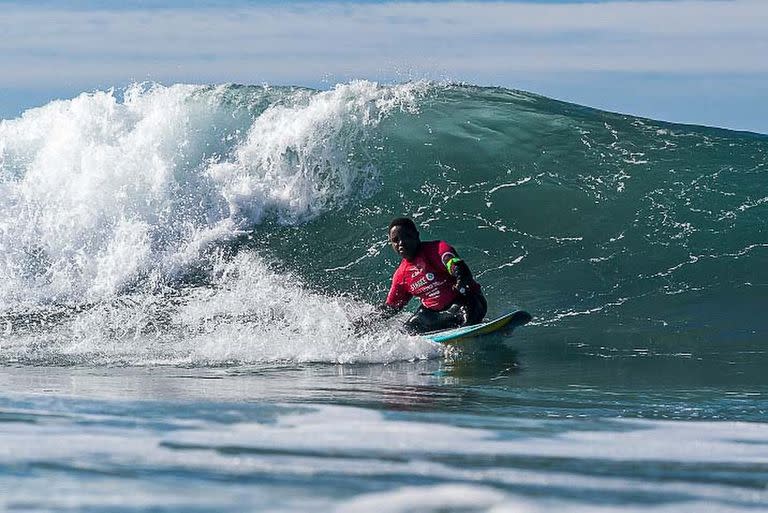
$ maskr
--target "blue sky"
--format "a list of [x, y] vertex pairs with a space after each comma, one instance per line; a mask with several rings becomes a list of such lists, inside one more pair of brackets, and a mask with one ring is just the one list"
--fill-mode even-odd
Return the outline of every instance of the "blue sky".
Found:
[[80, 1], [0, 2], [0, 117], [14, 117], [27, 108], [97, 88], [122, 87], [133, 81], [212, 83], [296, 84], [324, 88], [354, 78], [393, 82], [425, 78], [523, 89], [581, 104], [665, 120], [701, 124], [768, 133], [768, 0], [571, 1], [555, 0], [504, 2], [391, 2], [172, 1]]

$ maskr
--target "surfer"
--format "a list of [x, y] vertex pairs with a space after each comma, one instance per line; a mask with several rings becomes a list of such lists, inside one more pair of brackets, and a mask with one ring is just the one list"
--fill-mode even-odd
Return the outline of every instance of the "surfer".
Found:
[[454, 248], [444, 241], [421, 241], [418, 229], [410, 218], [398, 217], [389, 222], [388, 239], [392, 248], [402, 259], [393, 276], [391, 288], [381, 311], [386, 318], [401, 311], [413, 296], [421, 299], [421, 305], [405, 324], [405, 329], [414, 334], [477, 324], [481, 322], [487, 311], [487, 303], [480, 286], [474, 279], [468, 266], [458, 255]]

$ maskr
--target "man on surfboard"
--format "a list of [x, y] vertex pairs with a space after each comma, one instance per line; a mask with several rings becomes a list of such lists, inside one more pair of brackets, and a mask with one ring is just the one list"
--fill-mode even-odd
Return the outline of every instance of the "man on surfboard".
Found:
[[403, 258], [393, 276], [391, 288], [382, 309], [389, 316], [402, 310], [412, 297], [419, 297], [421, 304], [416, 312], [405, 324], [405, 329], [414, 334], [477, 324], [481, 322], [487, 311], [487, 303], [480, 286], [473, 278], [469, 267], [458, 255], [454, 248], [444, 241], [422, 241], [415, 223], [410, 218], [398, 217], [389, 222], [388, 239], [392, 249]]

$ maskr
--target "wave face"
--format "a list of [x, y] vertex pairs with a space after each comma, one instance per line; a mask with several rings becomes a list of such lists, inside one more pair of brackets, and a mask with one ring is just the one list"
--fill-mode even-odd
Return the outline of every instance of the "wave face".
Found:
[[233, 362], [314, 361], [388, 361], [436, 356], [430, 345], [392, 329], [361, 337], [352, 335], [349, 324], [384, 298], [396, 260], [384, 241], [390, 217], [409, 214], [420, 224], [423, 237], [448, 239], [468, 261], [488, 295], [491, 315], [519, 304], [535, 314], [537, 326], [530, 333], [565, 333], [567, 340], [596, 341], [609, 336], [620, 350], [625, 335], [660, 344], [751, 344], [768, 325], [760, 313], [768, 295], [768, 190], [765, 186], [768, 158], [768, 136], [670, 124], [603, 112], [512, 90], [419, 82], [388, 86], [357, 80], [324, 92], [291, 87], [215, 86], [139, 84], [122, 91], [100, 91], [49, 104], [0, 123], [0, 313], [4, 326], [0, 340], [0, 359], [38, 364], [95, 363], [222, 365]]

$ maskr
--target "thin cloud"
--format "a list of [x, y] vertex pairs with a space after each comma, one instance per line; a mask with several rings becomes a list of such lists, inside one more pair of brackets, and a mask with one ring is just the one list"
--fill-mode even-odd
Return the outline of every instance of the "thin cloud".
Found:
[[143, 79], [228, 82], [290, 81], [316, 82], [320, 75], [378, 78], [404, 68], [428, 77], [448, 76], [459, 79], [488, 74], [518, 74], [522, 72], [589, 71], [703, 73], [768, 73], [768, 2], [757, 0], [720, 1], [688, 0], [671, 2], [635, 2], [543, 4], [491, 2], [405, 3], [350, 4], [346, 3], [268, 4], [222, 8], [82, 9], [75, 12], [53, 7], [5, 6], [0, 21], [0, 68], [0, 87], [37, 86], [41, 81], [91, 84]]

